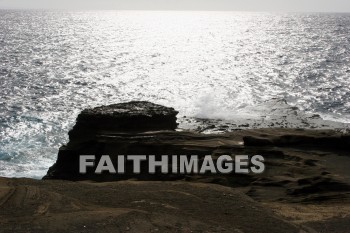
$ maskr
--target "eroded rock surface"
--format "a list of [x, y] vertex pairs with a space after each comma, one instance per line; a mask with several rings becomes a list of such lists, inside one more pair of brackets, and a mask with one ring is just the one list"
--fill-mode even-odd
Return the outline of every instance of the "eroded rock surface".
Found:
[[177, 129], [176, 116], [178, 112], [171, 108], [144, 101], [133, 101], [129, 102], [98, 107], [91, 109], [87, 109], [83, 111], [78, 115], [76, 124], [69, 133], [70, 141], [82, 141], [92, 139], [102, 131], [135, 132], [141, 132], [153, 130], [173, 130]]
[[[176, 110], [147, 102], [130, 102], [130, 103], [107, 106], [83, 111], [77, 118], [77, 122], [70, 134], [70, 140], [68, 144], [60, 148], [56, 164], [49, 169], [45, 179], [85, 180], [91, 180], [103, 182], [131, 179], [144, 180], [184, 180], [196, 182], [214, 183], [232, 187], [241, 188], [250, 196], [258, 200], [281, 200], [297, 202], [320, 201], [349, 198], [350, 186], [348, 176], [335, 166], [324, 162], [324, 156], [331, 158], [331, 163], [349, 164], [349, 134], [328, 130], [282, 129], [283, 128], [242, 130], [223, 134], [203, 134], [191, 131], [175, 131], [176, 125]], [[102, 155], [110, 155], [113, 163], [117, 164], [117, 155], [155, 155], [159, 160], [161, 155], [198, 155], [201, 163], [205, 155], [212, 155], [214, 159], [221, 155], [229, 155], [233, 158], [237, 155], [261, 155], [265, 157], [266, 171], [262, 174], [204, 174], [200, 175], [190, 174], [148, 174], [147, 164], [142, 164], [140, 175], [132, 173], [132, 162], [126, 164], [126, 174], [94, 173], [96, 167], [89, 168], [86, 174], [79, 174], [79, 155], [95, 155], [98, 162]], [[171, 167], [171, 159], [168, 166]]]

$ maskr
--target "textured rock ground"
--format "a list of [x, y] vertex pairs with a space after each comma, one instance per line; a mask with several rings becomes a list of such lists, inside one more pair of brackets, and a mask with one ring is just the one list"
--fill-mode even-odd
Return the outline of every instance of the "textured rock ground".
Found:
[[44, 232], [149, 232], [263, 232], [269, 233], [278, 232], [299, 232], [301, 227], [283, 220], [271, 211], [241, 193], [226, 187], [210, 184], [201, 184], [178, 182], [144, 182], [128, 181], [108, 183], [96, 183], [82, 182], [76, 183], [64, 181], [39, 181], [20, 179], [15, 180], [0, 179], [1, 197], [0, 221], [1, 225], [0, 232], [33, 232], [37, 233]]
[[[56, 180], [40, 180], [0, 178], [0, 233], [25, 232], [41, 233], [60, 232], [177, 232], [257, 232], [261, 233], [300, 232], [335, 232], [344, 233], [348, 232], [350, 220], [350, 208], [349, 201], [345, 199], [336, 199], [321, 202], [317, 201], [311, 201], [307, 203], [298, 202], [294, 203], [283, 201], [255, 200], [246, 195], [245, 191], [239, 188], [233, 188], [207, 183], [176, 181], [125, 181], [96, 183], [91, 181], [75, 182]], [[273, 185], [264, 192], [266, 196], [275, 195]]]

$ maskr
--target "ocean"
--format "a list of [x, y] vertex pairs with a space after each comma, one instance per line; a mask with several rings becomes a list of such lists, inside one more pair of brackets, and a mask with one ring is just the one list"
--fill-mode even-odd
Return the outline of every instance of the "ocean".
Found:
[[215, 12], [175, 12], [109, 11], [26, 11], [0, 10], [0, 176], [41, 178], [55, 161], [59, 147], [68, 140], [67, 133], [74, 124], [78, 113], [85, 108], [134, 100], [146, 100], [173, 107], [179, 111], [180, 118], [209, 118], [230, 120], [273, 116], [277, 108], [270, 105], [272, 100], [281, 101], [307, 114], [319, 114], [323, 119], [350, 123], [350, 14]]

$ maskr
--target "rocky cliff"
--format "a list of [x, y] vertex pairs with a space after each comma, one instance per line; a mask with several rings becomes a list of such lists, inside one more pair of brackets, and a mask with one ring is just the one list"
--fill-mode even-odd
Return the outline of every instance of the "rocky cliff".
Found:
[[[270, 199], [300, 200], [321, 199], [326, 199], [332, 196], [347, 196], [350, 189], [348, 180], [333, 166], [324, 161], [325, 156], [333, 159], [336, 164], [341, 156], [349, 156], [349, 135], [329, 130], [279, 129], [281, 128], [267, 129], [240, 130], [224, 134], [202, 134], [189, 131], [176, 130], [177, 125], [176, 120], [177, 110], [147, 102], [130, 102], [119, 104], [99, 107], [85, 110], [78, 116], [76, 124], [69, 133], [70, 142], [60, 148], [57, 161], [49, 170], [44, 179], [88, 180], [101, 181], [112, 181], [129, 179], [148, 180], [182, 180], [221, 184], [226, 186], [248, 188], [247, 192], [253, 197], [259, 198], [265, 196], [264, 192], [271, 186], [275, 187], [275, 195], [269, 195]], [[110, 155], [113, 163], [117, 163], [117, 155], [154, 155], [159, 159], [161, 155], [198, 155], [201, 163], [205, 155], [212, 155], [214, 159], [221, 155], [229, 155], [233, 158], [237, 155], [258, 155], [264, 156], [267, 170], [262, 174], [192, 174], [162, 174], [159, 170], [154, 174], [147, 173], [147, 168], [143, 167], [141, 174], [134, 174], [131, 170], [131, 163], [126, 162], [126, 174], [94, 173], [96, 166], [88, 169], [86, 174], [79, 174], [79, 155], [95, 155], [98, 161], [102, 155]]]

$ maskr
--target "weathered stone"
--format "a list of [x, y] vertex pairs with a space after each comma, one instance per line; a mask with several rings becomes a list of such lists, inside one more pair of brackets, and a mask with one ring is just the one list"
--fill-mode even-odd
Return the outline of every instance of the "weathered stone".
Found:
[[[87, 180], [92, 180], [101, 182], [130, 179], [143, 180], [182, 180], [221, 184], [232, 187], [252, 186], [255, 190], [265, 190], [272, 186], [281, 193], [287, 193], [284, 199], [288, 200], [289, 196], [294, 201], [296, 197], [300, 200], [321, 199], [315, 196], [321, 189], [323, 198], [331, 197], [335, 191], [343, 195], [348, 190], [346, 185], [337, 175], [333, 175], [334, 171], [326, 172], [324, 165], [321, 160], [315, 157], [315, 153], [322, 154], [326, 151], [334, 155], [348, 155], [349, 141], [349, 135], [331, 130], [272, 129], [242, 130], [224, 134], [206, 134], [190, 131], [175, 131], [176, 125], [176, 110], [147, 102], [131, 102], [129, 103], [106, 106], [85, 110], [79, 115], [77, 122], [70, 134], [70, 140], [68, 144], [60, 148], [56, 162], [49, 170], [44, 179]], [[118, 155], [155, 155], [158, 162], [161, 155], [198, 155], [200, 165], [205, 155], [212, 155], [215, 162], [220, 155], [229, 155], [233, 158], [237, 155], [262, 155], [265, 159], [266, 171], [261, 174], [232, 174], [162, 174], [159, 170], [154, 174], [149, 173], [147, 167], [149, 163], [141, 163], [141, 174], [135, 174], [132, 170], [132, 162], [125, 161], [125, 174], [118, 174], [106, 172], [99, 174], [95, 172], [97, 164], [88, 167], [87, 172], [82, 175], [79, 171], [79, 155], [94, 155], [97, 163], [103, 155], [109, 155], [112, 163], [118, 165]], [[324, 185], [319, 186], [318, 179], [325, 180], [335, 188], [329, 192], [323, 190]], [[297, 180], [307, 178], [310, 184], [298, 183]], [[248, 193], [253, 197], [260, 197], [259, 191]], [[168, 160], [169, 168], [172, 164], [172, 159]], [[278, 195], [272, 198], [282, 198]]]
[[144, 101], [134, 101], [130, 102], [98, 107], [91, 109], [87, 109], [83, 111], [78, 115], [76, 124], [69, 133], [69, 135], [71, 142], [78, 141], [87, 141], [95, 138], [96, 135], [103, 131], [124, 132], [140, 132], [162, 130], [173, 130], [177, 129], [176, 116], [178, 112], [171, 108]]

